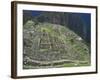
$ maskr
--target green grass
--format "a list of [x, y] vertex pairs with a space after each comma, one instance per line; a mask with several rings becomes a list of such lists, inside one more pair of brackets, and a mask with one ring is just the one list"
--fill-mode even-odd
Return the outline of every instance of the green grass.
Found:
[[86, 66], [90, 66], [90, 64], [88, 62], [84, 63], [79, 63], [81, 62], [77, 63], [67, 63], [62, 66], [65, 67], [77, 67]]

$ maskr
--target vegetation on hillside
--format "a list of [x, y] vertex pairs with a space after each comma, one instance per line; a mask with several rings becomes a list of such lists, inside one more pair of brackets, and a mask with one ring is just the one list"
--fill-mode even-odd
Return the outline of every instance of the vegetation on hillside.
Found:
[[90, 48], [91, 47], [87, 46], [86, 40], [85, 42], [84, 39], [71, 30], [66, 26], [66, 27], [60, 24], [50, 23], [46, 22], [42, 22], [36, 21], [37, 19], [35, 20], [27, 20], [23, 27], [23, 69], [28, 69], [41, 68], [58, 67], [67, 67], [84, 66], [89, 66], [90, 64]]

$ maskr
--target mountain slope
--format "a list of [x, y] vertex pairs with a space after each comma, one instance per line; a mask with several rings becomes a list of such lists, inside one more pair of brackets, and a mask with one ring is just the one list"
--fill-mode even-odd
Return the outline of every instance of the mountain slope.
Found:
[[[58, 24], [54, 24], [45, 22], [38, 22], [36, 25], [35, 21], [29, 20], [25, 23], [23, 33], [24, 43], [23, 41], [24, 52], [24, 67], [22, 68], [29, 68], [29, 66], [31, 66], [30, 68], [35, 68], [39, 67], [40, 68], [44, 66], [45, 64], [45, 67], [50, 67], [51, 63], [52, 65], [52, 67], [57, 67], [59, 64], [60, 68], [62, 66], [70, 66], [67, 64], [71, 64], [73, 66], [79, 66], [80, 64], [80, 63], [87, 65], [89, 65], [90, 60], [90, 56], [89, 52], [90, 52], [89, 48], [86, 44], [82, 38], [72, 31], [66, 27]], [[55, 65], [56, 64], [58, 65]]]

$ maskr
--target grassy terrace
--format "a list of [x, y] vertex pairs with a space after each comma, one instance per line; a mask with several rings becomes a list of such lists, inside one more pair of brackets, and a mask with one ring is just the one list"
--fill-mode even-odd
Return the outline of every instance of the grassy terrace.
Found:
[[46, 63], [37, 63], [31, 62], [33, 63], [29, 63], [26, 65], [24, 65], [25, 70], [26, 69], [30, 69], [31, 67], [31, 69], [40, 68], [40, 67], [42, 68], [49, 67], [47, 68], [52, 68], [56, 67], [54, 68], [67, 67], [76, 67], [89, 66], [90, 65], [88, 61], [63, 61], [65, 62], [60, 62]]

